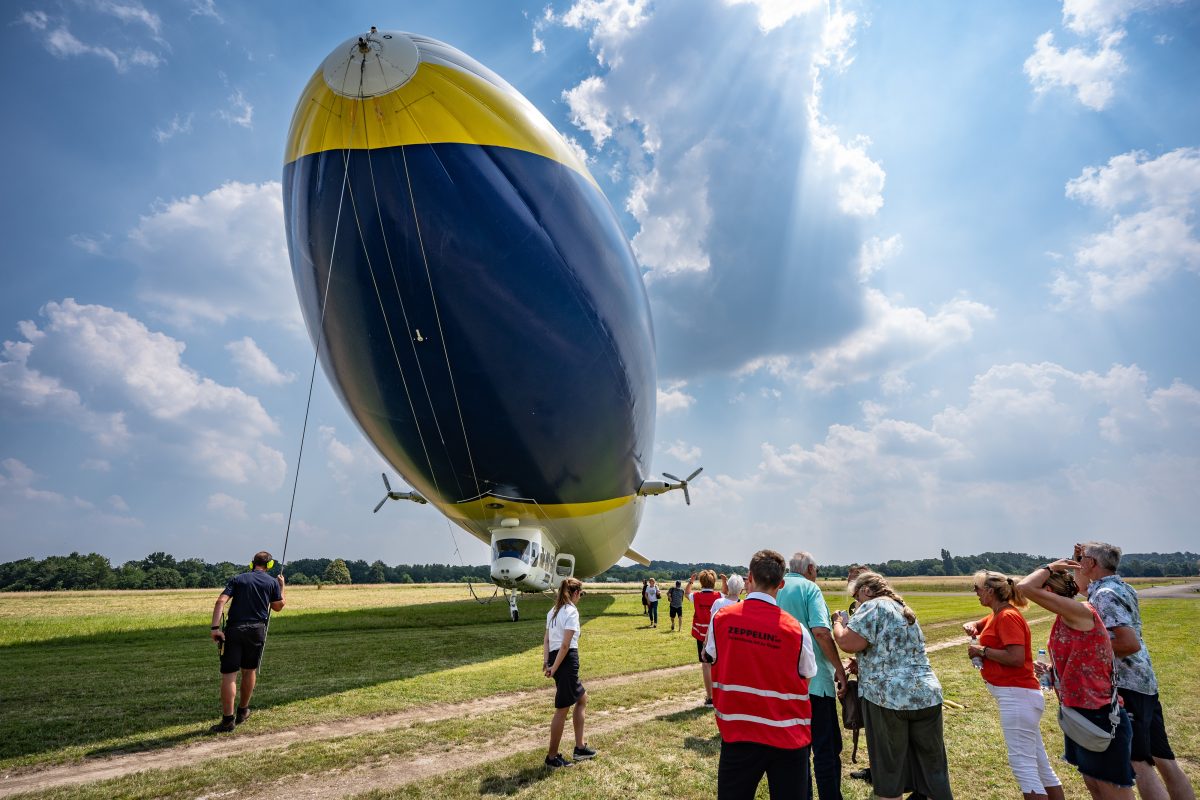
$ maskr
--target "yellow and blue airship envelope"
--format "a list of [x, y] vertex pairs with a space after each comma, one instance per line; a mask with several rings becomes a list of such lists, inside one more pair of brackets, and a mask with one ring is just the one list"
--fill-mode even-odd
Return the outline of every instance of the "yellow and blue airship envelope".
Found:
[[578, 574], [594, 574], [617, 560], [631, 542], [641, 510], [636, 491], [649, 470], [655, 416], [656, 374], [652, 321], [640, 270], [610, 205], [577, 153], [527, 99], [490, 70], [445, 43], [408, 33], [373, 31], [337, 47], [311, 78], [297, 106], [290, 130], [284, 169], [285, 220], [294, 276], [305, 319], [332, 385], [365, 435], [408, 482], [449, 516], [485, 541], [497, 507], [512, 507], [550, 519], [618, 519], [607, 512], [624, 505], [639, 505], [638, 513], [619, 515], [629, 531], [610, 531], [611, 542], [576, 545]]

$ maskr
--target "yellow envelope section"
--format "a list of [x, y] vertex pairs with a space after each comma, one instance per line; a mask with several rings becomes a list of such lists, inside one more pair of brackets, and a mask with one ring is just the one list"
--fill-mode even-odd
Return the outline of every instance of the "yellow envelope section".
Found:
[[331, 91], [319, 70], [310, 80], [297, 107], [290, 130], [285, 164], [307, 155], [330, 150], [383, 148], [414, 144], [459, 143], [507, 147], [541, 155], [569, 167], [596, 185], [594, 178], [564, 139], [526, 99], [512, 90], [494, 84], [474, 74], [438, 64], [422, 63], [409, 81], [388, 94], [371, 98], [349, 98]]

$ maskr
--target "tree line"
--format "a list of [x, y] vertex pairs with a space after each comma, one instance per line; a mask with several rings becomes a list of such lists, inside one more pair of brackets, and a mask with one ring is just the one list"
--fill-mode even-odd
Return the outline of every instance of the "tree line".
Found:
[[[248, 569], [248, 565], [224, 561], [211, 564], [196, 558], [179, 560], [164, 552], [155, 552], [140, 560], [131, 560], [117, 566], [98, 553], [62, 555], [39, 559], [27, 558], [0, 564], [0, 591], [42, 591], [47, 590], [221, 588], [231, 577]], [[490, 580], [490, 565], [456, 566], [445, 564], [402, 564], [390, 566], [379, 560], [295, 559], [284, 570], [291, 585], [326, 584], [440, 583]], [[969, 575], [982, 568], [1014, 575], [1024, 575], [1055, 557], [1006, 552], [990, 552], [967, 556], [953, 556], [943, 548], [938, 559], [898, 560], [864, 564], [871, 569], [892, 577]], [[659, 581], [686, 581], [690, 575], [707, 568], [723, 574], [745, 573], [746, 566], [711, 563], [687, 563], [653, 560], [650, 566], [614, 566], [594, 579], [598, 581], [629, 582], [652, 577]], [[1200, 570], [1200, 554], [1189, 552], [1124, 554], [1119, 573], [1126, 577], [1159, 577], [1196, 576]], [[819, 578], [845, 577], [850, 564], [819, 564]], [[271, 573], [279, 574], [279, 565]]]

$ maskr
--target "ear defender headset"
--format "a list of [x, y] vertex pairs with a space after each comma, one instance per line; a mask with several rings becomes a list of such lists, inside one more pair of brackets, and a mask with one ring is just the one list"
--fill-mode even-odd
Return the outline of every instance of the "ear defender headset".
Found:
[[[276, 565], [274, 559], [270, 559], [266, 564], [265, 569], [269, 571]], [[253, 570], [255, 565], [252, 560], [249, 565], [250, 570]]]

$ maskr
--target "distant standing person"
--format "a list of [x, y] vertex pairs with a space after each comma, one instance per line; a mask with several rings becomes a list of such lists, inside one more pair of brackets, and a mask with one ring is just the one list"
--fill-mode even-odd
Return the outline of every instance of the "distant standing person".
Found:
[[659, 591], [654, 578], [650, 578], [644, 594], [647, 602], [648, 612], [651, 628], [657, 628], [658, 615]]
[[[231, 732], [251, 715], [250, 702], [255, 688], [257, 672], [266, 642], [269, 611], [281, 611], [285, 604], [284, 592], [285, 582], [283, 575], [272, 577], [267, 572], [274, 564], [271, 554], [265, 550], [254, 554], [250, 571], [233, 576], [216, 600], [212, 614], [211, 636], [214, 641], [223, 642], [220, 661], [222, 721], [209, 729], [213, 733]], [[221, 626], [222, 613], [227, 603], [232, 600], [224, 631]], [[241, 671], [240, 700], [235, 711], [235, 698], [238, 694], [237, 677]]]
[[789, 570], [777, 595], [778, 604], [799, 622], [815, 643], [816, 673], [808, 683], [812, 712], [811, 735], [812, 771], [803, 796], [811, 799], [814, 779], [820, 800], [841, 800], [841, 766], [842, 736], [837, 701], [845, 692], [846, 674], [832, 636], [829, 610], [816, 580], [818, 567], [811, 553], [802, 551], [794, 554], [789, 563]]
[[643, 579], [641, 594], [641, 600], [643, 607], [643, 616], [649, 616], [648, 603], [647, 590], [649, 583], [648, 579]]
[[968, 657], [982, 659], [981, 676], [998, 705], [1001, 728], [1006, 742], [1009, 765], [1025, 800], [1063, 800], [1064, 792], [1060, 780], [1050, 764], [1041, 735], [1040, 724], [1046, 701], [1034, 671], [1030, 628], [1020, 610], [1029, 604], [1012, 579], [999, 572], [980, 570], [974, 575], [974, 589], [980, 604], [990, 609], [990, 614], [982, 619], [964, 624], [963, 630], [979, 642], [968, 646]]
[[1142, 638], [1142, 624], [1137, 592], [1116, 574], [1122, 551], [1113, 545], [1094, 541], [1075, 545], [1075, 561], [1081, 565], [1076, 572], [1078, 588], [1085, 592], [1109, 633], [1115, 655], [1116, 683], [1132, 726], [1131, 763], [1135, 773], [1137, 791], [1143, 800], [1195, 800], [1196, 795], [1186, 775], [1178, 765], [1168, 740], [1162, 707], [1158, 695], [1158, 684], [1148, 651]]
[[714, 602], [711, 611], [714, 615], [723, 607], [740, 602], [740, 595], [745, 587], [745, 580], [740, 576], [734, 574], [726, 578], [724, 584], [724, 594], [718, 600]]
[[[691, 634], [696, 641], [698, 659], [701, 666], [706, 695], [705, 706], [713, 706], [713, 689], [711, 673], [711, 664], [707, 659], [703, 649], [712, 615], [712, 606], [722, 596], [714, 589], [718, 575], [712, 570], [703, 570], [698, 575], [693, 572], [685, 588], [685, 595], [693, 604], [693, 619]], [[693, 593], [692, 586], [698, 580], [702, 589]]]
[[925, 639], [914, 614], [880, 574], [865, 570], [853, 583], [854, 599], [860, 603], [852, 619], [846, 611], [834, 616], [832, 634], [841, 650], [857, 654], [860, 679], [860, 699], [865, 719], [873, 790], [880, 800], [899, 799], [909, 788], [933, 800], [948, 800], [952, 798], [944, 740], [941, 685], [932, 669], [925, 650]]
[[678, 618], [678, 630], [682, 630], [683, 618], [683, 612], [682, 605], [685, 594], [681, 586], [681, 582], [677, 580], [672, 588], [668, 590], [667, 594], [669, 605], [669, 614], [672, 632], [676, 632], [676, 621]]
[[722, 741], [718, 771], [717, 800], [752, 800], [765, 772], [772, 800], [801, 797], [808, 782], [810, 730], [809, 679], [816, 671], [811, 640], [797, 621], [777, 605], [775, 597], [783, 584], [784, 560], [776, 551], [761, 550], [749, 561], [749, 593], [743, 602], [726, 605], [714, 614], [705, 649], [713, 664], [716, 720]]
[[579, 679], [578, 645], [581, 627], [577, 604], [583, 593], [581, 581], [573, 577], [564, 579], [559, 587], [555, 603], [547, 615], [542, 664], [545, 677], [554, 678], [556, 687], [555, 712], [552, 718], [548, 751], [544, 764], [551, 769], [572, 766], [573, 762], [564, 758], [559, 749], [567, 715], [574, 706], [572, 718], [575, 743], [573, 757], [575, 762], [595, 757], [596, 751], [588, 747], [584, 739], [585, 710], [587, 703], [587, 693]]

